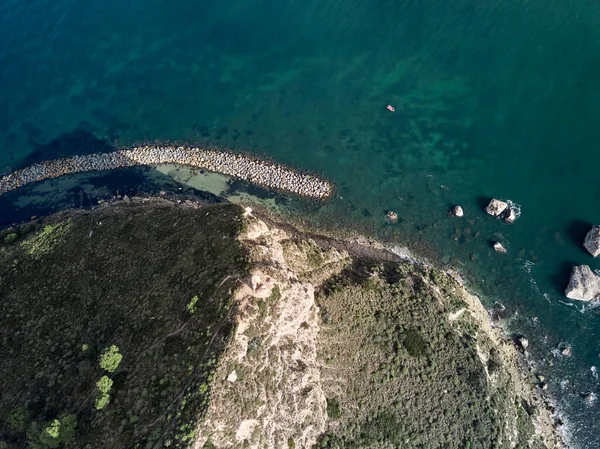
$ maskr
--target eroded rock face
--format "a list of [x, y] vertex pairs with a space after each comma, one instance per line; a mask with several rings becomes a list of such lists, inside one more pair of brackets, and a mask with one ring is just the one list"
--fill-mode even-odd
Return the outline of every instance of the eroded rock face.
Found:
[[587, 234], [585, 238], [584, 245], [586, 249], [592, 256], [597, 257], [600, 253], [600, 226], [594, 225], [590, 231]]
[[492, 199], [488, 205], [485, 210], [486, 213], [495, 217], [498, 217], [502, 215], [508, 207], [508, 203], [496, 199]]
[[570, 280], [565, 292], [567, 298], [576, 300], [589, 301], [600, 297], [600, 277], [595, 274], [587, 264], [573, 267]]

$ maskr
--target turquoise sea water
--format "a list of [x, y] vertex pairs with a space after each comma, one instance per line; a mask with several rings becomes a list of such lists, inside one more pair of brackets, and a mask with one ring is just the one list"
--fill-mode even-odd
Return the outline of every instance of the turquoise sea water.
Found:
[[[600, 391], [600, 384], [589, 368], [600, 365], [600, 310], [574, 304], [562, 297], [571, 264], [585, 263], [598, 270], [600, 264], [580, 248], [590, 224], [600, 222], [600, 184], [596, 173], [600, 164], [600, 2], [589, 0], [479, 0], [255, 0], [145, 1], [87, 0], [0, 1], [0, 172], [24, 163], [32, 156], [50, 158], [150, 140], [213, 145], [258, 153], [295, 167], [322, 173], [338, 185], [336, 198], [326, 206], [298, 206], [308, 219], [325, 226], [342, 226], [407, 245], [417, 253], [460, 269], [490, 305], [497, 300], [507, 305], [512, 327], [530, 337], [531, 352], [549, 381], [574, 447], [600, 448], [600, 404], [586, 405], [579, 393]], [[511, 226], [484, 215], [482, 206], [493, 196], [519, 203], [523, 215]], [[561, 358], [550, 353], [562, 341], [573, 345], [573, 357]], [[465, 219], [449, 218], [446, 214], [453, 204], [463, 205]], [[504, 256], [493, 253], [491, 241], [500, 239], [510, 251]], [[383, 217], [388, 209], [398, 211], [400, 224], [389, 225]], [[554, 361], [552, 368], [543, 364], [543, 358]], [[528, 317], [538, 316], [535, 327]], [[394, 114], [384, 107], [394, 105]]]

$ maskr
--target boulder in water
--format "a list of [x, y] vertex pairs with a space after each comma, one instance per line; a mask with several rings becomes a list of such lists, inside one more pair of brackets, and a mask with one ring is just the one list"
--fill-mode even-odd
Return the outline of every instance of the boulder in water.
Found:
[[582, 265], [573, 267], [569, 283], [565, 291], [566, 298], [583, 301], [590, 301], [600, 297], [600, 277], [593, 272], [589, 266], [585, 265]]
[[507, 251], [505, 247], [499, 242], [495, 242], [493, 246], [494, 250], [499, 253], [503, 254], [507, 253]]
[[485, 212], [495, 217], [500, 217], [505, 211], [509, 207], [507, 203], [503, 201], [493, 198], [485, 209]]
[[461, 206], [458, 205], [454, 207], [452, 211], [452, 215], [458, 217], [462, 217], [464, 216], [464, 212]]
[[512, 208], [507, 208], [503, 214], [503, 218], [506, 223], [512, 223], [516, 220], [517, 216], [516, 211]]
[[390, 223], [397, 223], [398, 219], [398, 214], [392, 211], [388, 211], [390, 212], [387, 212], [386, 217]]
[[592, 256], [597, 257], [600, 253], [600, 226], [594, 225], [590, 231], [587, 234], [584, 241], [584, 247]]

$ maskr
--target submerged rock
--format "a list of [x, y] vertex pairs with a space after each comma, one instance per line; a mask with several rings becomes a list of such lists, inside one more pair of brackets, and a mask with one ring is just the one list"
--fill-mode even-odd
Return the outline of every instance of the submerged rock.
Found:
[[392, 211], [388, 211], [390, 212], [387, 212], [386, 217], [390, 223], [397, 223], [398, 219], [398, 214]]
[[590, 231], [587, 234], [584, 241], [584, 247], [592, 256], [597, 257], [600, 253], [600, 226], [594, 225]]
[[572, 353], [572, 347], [566, 344], [562, 344], [558, 346], [562, 356], [569, 357]]
[[575, 300], [588, 301], [594, 300], [600, 296], [600, 277], [593, 272], [589, 266], [585, 265], [581, 265], [573, 267], [569, 283], [565, 291], [565, 294], [567, 298]]
[[588, 406], [589, 406], [593, 405], [596, 401], [597, 397], [595, 393], [591, 392], [584, 392], [586, 393], [581, 393], [580, 395], [584, 400]]
[[500, 217], [505, 211], [508, 207], [508, 203], [493, 198], [485, 209], [485, 212], [495, 217]]

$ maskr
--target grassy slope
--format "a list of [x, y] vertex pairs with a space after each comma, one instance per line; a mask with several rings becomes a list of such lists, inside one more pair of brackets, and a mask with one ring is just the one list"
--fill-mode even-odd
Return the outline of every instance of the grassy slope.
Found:
[[[0, 371], [0, 446], [9, 447], [145, 447], [149, 440], [171, 441], [171, 447], [184, 446], [191, 438], [195, 423], [206, 405], [212, 371], [230, 333], [231, 291], [236, 282], [233, 278], [216, 288], [229, 275], [244, 275], [248, 267], [244, 250], [235, 238], [243, 227], [237, 206], [219, 205], [198, 209], [169, 205], [123, 204], [102, 210], [52, 217], [42, 226], [31, 225], [3, 232], [0, 238]], [[103, 349], [117, 345], [122, 358], [114, 373], [102, 369], [99, 362]], [[97, 411], [97, 399], [102, 397], [95, 384], [104, 376], [113, 381], [108, 393], [109, 404]]]

